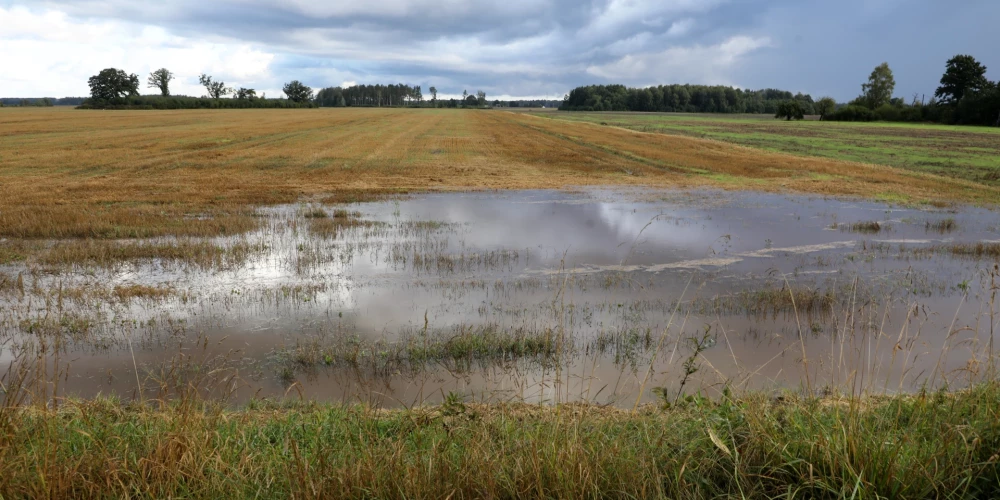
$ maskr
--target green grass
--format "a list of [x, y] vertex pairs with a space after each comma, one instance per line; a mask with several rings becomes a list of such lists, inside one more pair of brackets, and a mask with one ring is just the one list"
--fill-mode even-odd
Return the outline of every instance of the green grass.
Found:
[[847, 400], [782, 398], [753, 394], [710, 401], [694, 397], [668, 407], [645, 406], [634, 412], [584, 405], [546, 407], [518, 404], [478, 405], [451, 394], [443, 406], [388, 411], [350, 405], [253, 403], [237, 411], [186, 400], [161, 408], [104, 399], [66, 402], [57, 410], [35, 406], [0, 409], [0, 496], [6, 497], [254, 498], [994, 498], [1000, 494], [1000, 386], [991, 382], [963, 392]]
[[822, 122], [818, 121], [789, 122], [758, 115], [746, 116], [726, 116], [669, 114], [549, 112], [537, 116], [621, 127], [644, 132], [675, 134], [719, 140], [771, 151], [893, 166], [1000, 186], [1000, 165], [996, 160], [1000, 155], [1000, 129], [995, 128], [921, 124]]
[[371, 340], [358, 337], [316, 336], [277, 351], [275, 357], [281, 365], [281, 377], [292, 381], [296, 369], [311, 369], [322, 366], [374, 373], [390, 373], [401, 371], [418, 372], [432, 366], [446, 366], [455, 371], [466, 371], [473, 366], [487, 366], [496, 363], [525, 360], [544, 364], [555, 360], [568, 346], [561, 346], [557, 333], [550, 330], [501, 329], [493, 324], [476, 327], [459, 326], [441, 331], [421, 331], [403, 334], [399, 341]]

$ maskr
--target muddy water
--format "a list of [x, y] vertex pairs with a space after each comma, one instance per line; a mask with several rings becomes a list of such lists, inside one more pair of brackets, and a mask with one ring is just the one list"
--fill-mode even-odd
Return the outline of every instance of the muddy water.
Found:
[[[665, 387], [668, 394], [718, 391], [725, 387], [909, 391], [924, 384], [960, 384], [984, 373], [991, 361], [991, 335], [999, 329], [1000, 305], [991, 303], [993, 258], [957, 256], [948, 250], [957, 244], [1000, 242], [997, 213], [979, 209], [913, 209], [868, 202], [745, 193], [621, 191], [599, 191], [437, 194], [337, 208], [308, 203], [260, 210], [266, 227], [248, 236], [212, 240], [222, 246], [242, 244], [254, 249], [249, 259], [221, 269], [166, 261], [133, 262], [110, 269], [81, 266], [46, 269], [2, 268], [5, 275], [30, 274], [28, 293], [4, 293], [0, 361], [7, 365], [45, 358], [47, 386], [62, 395], [116, 394], [155, 396], [183, 385], [238, 402], [254, 397], [295, 397], [401, 405], [438, 401], [449, 392], [484, 400], [570, 401], [583, 400], [624, 405], [656, 399], [653, 388]], [[499, 356], [400, 361], [398, 348], [477, 335], [483, 331], [550, 339], [557, 352], [539, 356], [505, 353]], [[122, 300], [65, 296], [57, 290], [94, 290], [137, 284], [169, 290], [167, 298]]]

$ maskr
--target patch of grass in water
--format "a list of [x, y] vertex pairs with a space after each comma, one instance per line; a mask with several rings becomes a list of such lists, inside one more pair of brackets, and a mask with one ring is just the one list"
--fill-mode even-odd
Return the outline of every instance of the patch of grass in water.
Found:
[[957, 224], [954, 218], [950, 218], [934, 221], [927, 221], [925, 225], [925, 231], [929, 232], [933, 231], [942, 234], [948, 233], [958, 228]]
[[371, 340], [340, 334], [324, 338], [314, 337], [278, 353], [277, 358], [302, 368], [313, 368], [323, 366], [363, 369], [377, 373], [392, 372], [402, 369], [419, 370], [431, 365], [445, 365], [458, 368], [469, 367], [474, 363], [484, 365], [529, 359], [543, 362], [553, 358], [558, 354], [556, 336], [551, 330], [531, 331], [522, 328], [502, 329], [493, 324], [474, 327], [459, 326], [449, 330], [404, 334], [400, 341]]
[[847, 291], [839, 289], [824, 289], [801, 286], [794, 286], [790, 289], [783, 286], [744, 290], [731, 294], [708, 299], [695, 300], [691, 305], [691, 309], [701, 314], [744, 314], [748, 316], [776, 316], [780, 314], [793, 314], [796, 310], [801, 313], [822, 315], [830, 313], [832, 307], [840, 303]]
[[980, 242], [976, 243], [957, 243], [945, 246], [946, 250], [953, 255], [963, 257], [967, 257], [979, 259], [985, 258], [1000, 259], [1000, 243], [992, 242]]
[[862, 221], [849, 224], [850, 225], [842, 224], [838, 226], [842, 231], [848, 231], [853, 233], [872, 234], [877, 234], [884, 230], [892, 229], [890, 225], [876, 221]]
[[164, 299], [170, 296], [174, 293], [173, 289], [167, 288], [135, 284], [123, 285], [116, 286], [113, 290], [114, 297], [123, 302], [132, 300], [143, 299], [149, 300]]
[[173, 261], [186, 263], [205, 268], [226, 268], [242, 265], [253, 255], [266, 250], [263, 245], [240, 242], [227, 246], [196, 240], [182, 240], [167, 242], [148, 242], [142, 243], [87, 239], [60, 242], [38, 257], [39, 263], [46, 265], [90, 265], [109, 268], [128, 263], [138, 263], [154, 261]]

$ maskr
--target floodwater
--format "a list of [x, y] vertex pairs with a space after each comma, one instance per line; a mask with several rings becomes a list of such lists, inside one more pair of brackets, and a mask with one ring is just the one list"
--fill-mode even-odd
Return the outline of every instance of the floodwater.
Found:
[[[309, 203], [263, 209], [264, 229], [246, 236], [210, 240], [222, 246], [247, 245], [250, 257], [227, 266], [203, 266], [163, 260], [133, 262], [110, 268], [78, 266], [49, 269], [0, 268], [7, 276], [30, 275], [29, 293], [0, 293], [0, 363], [13, 366], [45, 358], [46, 386], [60, 395], [156, 397], [185, 386], [238, 403], [253, 397], [291, 397], [397, 406], [439, 401], [450, 392], [475, 401], [588, 401], [626, 406], [667, 394], [716, 393], [726, 386], [734, 388], [897, 392], [944, 384], [960, 385], [983, 375], [993, 361], [991, 338], [1000, 327], [1000, 305], [991, 301], [997, 286], [996, 255], [962, 252], [963, 245], [1000, 243], [997, 213], [977, 208], [921, 209], [847, 200], [752, 193], [589, 190], [430, 194], [337, 208]], [[413, 346], [454, 345], [457, 339], [481, 338], [485, 331], [497, 338], [544, 339], [551, 348], [543, 353], [499, 349], [452, 349], [449, 355], [416, 360]], [[138, 284], [170, 291], [165, 297], [125, 300], [64, 297], [62, 290], [91, 290]], [[51, 322], [60, 333], [58, 340], [38, 332]]]

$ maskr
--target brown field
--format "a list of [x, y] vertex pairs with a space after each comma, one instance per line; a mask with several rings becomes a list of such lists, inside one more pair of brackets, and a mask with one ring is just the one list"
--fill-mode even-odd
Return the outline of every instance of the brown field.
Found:
[[5, 195], [0, 200], [0, 237], [143, 237], [161, 235], [204, 235], [241, 233], [257, 225], [252, 206], [292, 202], [303, 198], [337, 201], [368, 198], [388, 193], [421, 190], [560, 188], [587, 185], [639, 185], [661, 187], [711, 187], [858, 196], [914, 203], [991, 203], [1000, 198], [1000, 188], [892, 168], [772, 153], [710, 140], [638, 132], [496, 111], [376, 109], [148, 111], [119, 112], [60, 109], [6, 109], [0, 112], [0, 180]]

